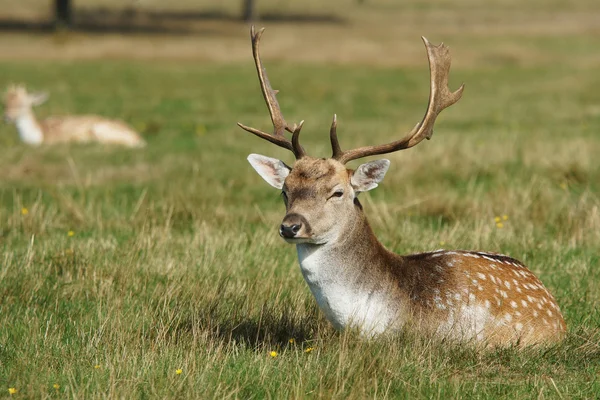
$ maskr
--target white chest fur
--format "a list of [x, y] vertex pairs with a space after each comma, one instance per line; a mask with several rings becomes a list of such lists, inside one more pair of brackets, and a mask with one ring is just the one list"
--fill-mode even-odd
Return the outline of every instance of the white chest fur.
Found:
[[19, 117], [16, 121], [16, 126], [20, 137], [23, 142], [27, 144], [34, 145], [40, 145], [43, 141], [43, 134], [39, 125], [33, 116], [29, 115]]
[[398, 305], [394, 305], [388, 293], [381, 289], [376, 290], [365, 285], [365, 279], [361, 275], [361, 266], [348, 264], [331, 252], [326, 245], [322, 246], [299, 244], [297, 248], [301, 271], [320, 308], [336, 329], [343, 329], [347, 327], [357, 327], [366, 336], [372, 336], [383, 332], [393, 323], [398, 328], [401, 309]]

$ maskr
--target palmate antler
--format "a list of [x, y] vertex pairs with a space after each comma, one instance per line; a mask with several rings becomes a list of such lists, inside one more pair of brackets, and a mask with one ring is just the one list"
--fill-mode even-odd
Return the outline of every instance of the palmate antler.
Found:
[[[380, 145], [362, 147], [342, 152], [337, 136], [337, 120], [335, 114], [330, 130], [330, 139], [333, 152], [332, 158], [344, 164], [352, 160], [374, 155], [389, 153], [413, 147], [426, 138], [430, 139], [433, 133], [433, 128], [437, 117], [441, 111], [460, 100], [464, 88], [464, 84], [452, 93], [448, 87], [448, 79], [451, 62], [449, 48], [443, 44], [436, 46], [431, 44], [426, 38], [422, 36], [427, 52], [430, 69], [430, 93], [428, 106], [425, 116], [405, 137], [400, 140]], [[298, 160], [306, 155], [299, 143], [299, 135], [303, 122], [290, 128], [284, 119], [275, 96], [277, 92], [272, 89], [260, 58], [258, 46], [264, 27], [257, 34], [252, 26], [251, 31], [253, 54], [263, 95], [267, 104], [275, 132], [271, 134], [238, 123], [239, 126], [248, 131], [279, 146], [292, 151]], [[286, 130], [293, 133], [291, 141], [283, 135]]]
[[[295, 123], [291, 128], [287, 123], [282, 114], [280, 107], [276, 98], [277, 91], [272, 89], [265, 69], [260, 58], [259, 48], [259, 44], [264, 28], [255, 33], [255, 26], [251, 26], [251, 36], [253, 55], [263, 96], [267, 105], [274, 129], [273, 135], [248, 126], [238, 123], [241, 128], [271, 142], [272, 143], [292, 151], [297, 159], [301, 158], [306, 154], [299, 143], [299, 136], [304, 120], [297, 125]], [[292, 140], [287, 139], [284, 134], [285, 130], [292, 133]]]

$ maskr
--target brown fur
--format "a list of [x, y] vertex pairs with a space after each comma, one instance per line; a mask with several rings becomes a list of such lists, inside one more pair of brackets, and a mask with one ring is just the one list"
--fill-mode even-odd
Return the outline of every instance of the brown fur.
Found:
[[389, 252], [375, 237], [357, 199], [342, 199], [334, 208], [328, 204], [327, 197], [335, 186], [342, 186], [347, 194], [351, 192], [351, 171], [335, 160], [305, 157], [297, 161], [284, 183], [284, 190], [287, 194], [287, 216], [302, 217], [308, 226], [303, 234], [307, 237], [319, 237], [326, 232], [338, 232], [333, 240], [336, 256], [341, 264], [355, 270], [350, 272], [356, 287], [372, 293], [385, 292], [394, 304], [403, 304], [410, 314], [412, 323], [433, 333], [439, 333], [440, 324], [458, 314], [461, 307], [478, 306], [488, 311], [491, 317], [482, 332], [484, 342], [491, 345], [519, 344], [526, 345], [558, 341], [565, 336], [566, 326], [556, 301], [535, 275], [517, 260], [498, 254], [464, 251], [442, 251], [402, 256]]

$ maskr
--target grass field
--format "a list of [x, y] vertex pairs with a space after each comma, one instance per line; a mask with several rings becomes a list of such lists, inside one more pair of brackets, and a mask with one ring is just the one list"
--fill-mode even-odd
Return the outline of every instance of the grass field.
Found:
[[[497, 0], [483, 7], [469, 1], [428, 2], [369, 1], [364, 5], [334, 0], [327, 10], [341, 9], [345, 24], [272, 24], [262, 38], [266, 64], [288, 122], [306, 119], [302, 143], [312, 155], [329, 156], [327, 133], [333, 112], [337, 113], [341, 145], [347, 147], [383, 142], [402, 135], [420, 119], [428, 101], [428, 70], [419, 35], [451, 45], [454, 61], [450, 86], [467, 83], [463, 100], [440, 115], [433, 139], [411, 150], [388, 156], [393, 163], [384, 183], [362, 201], [376, 234], [387, 247], [401, 253], [460, 248], [502, 252], [524, 261], [557, 297], [570, 331], [565, 342], [552, 348], [482, 350], [432, 341], [410, 332], [392, 338], [364, 341], [351, 332], [336, 333], [320, 313], [299, 271], [294, 248], [278, 238], [277, 227], [285, 211], [278, 192], [262, 181], [244, 160], [251, 151], [291, 161], [291, 155], [235, 127], [236, 121], [266, 129], [270, 126], [252, 66], [246, 26], [228, 21], [232, 34], [201, 37], [156, 37], [159, 48], [182, 51], [177, 60], [142, 50], [152, 41], [142, 36], [123, 37], [75, 35], [60, 37], [12, 33], [1, 43], [0, 86], [19, 81], [52, 94], [37, 114], [94, 113], [125, 119], [142, 132], [149, 146], [139, 151], [83, 145], [30, 148], [19, 143], [14, 127], [0, 126], [0, 395], [22, 398], [482, 398], [597, 398], [600, 392], [600, 46], [600, 6], [583, 0], [568, 8], [557, 2], [526, 3]], [[110, 57], [88, 57], [89, 43], [100, 45]], [[196, 45], [209, 55], [192, 56], [184, 51]], [[508, 218], [499, 229], [494, 221], [497, 216]], [[25, 42], [42, 53], [21, 48]]]

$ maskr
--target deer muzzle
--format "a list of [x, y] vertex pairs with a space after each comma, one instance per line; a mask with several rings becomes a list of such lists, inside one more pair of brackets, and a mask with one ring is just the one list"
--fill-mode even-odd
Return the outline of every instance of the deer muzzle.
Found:
[[310, 232], [310, 226], [304, 217], [299, 214], [294, 213], [290, 213], [285, 216], [279, 229], [279, 233], [281, 237], [287, 240], [301, 239], [305, 239], [309, 238]]

